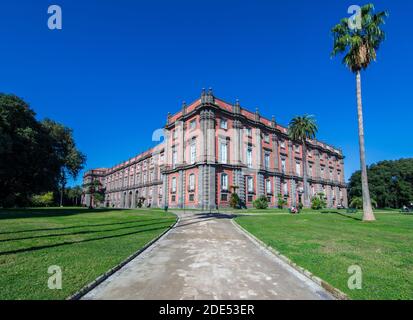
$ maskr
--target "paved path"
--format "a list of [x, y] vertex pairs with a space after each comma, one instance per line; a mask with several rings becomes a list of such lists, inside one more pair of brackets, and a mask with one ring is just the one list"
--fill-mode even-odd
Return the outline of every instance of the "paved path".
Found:
[[333, 299], [326, 291], [299, 273], [265, 249], [259, 246], [252, 241], [233, 225], [228, 216], [224, 215], [212, 215], [197, 213], [180, 213], [180, 221], [177, 226], [145, 252], [133, 260], [86, 295], [83, 299], [203, 299], [211, 300], [216, 299]]

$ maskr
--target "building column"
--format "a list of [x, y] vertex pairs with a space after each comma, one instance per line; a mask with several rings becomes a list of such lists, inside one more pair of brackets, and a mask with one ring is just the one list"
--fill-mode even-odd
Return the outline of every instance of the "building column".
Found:
[[294, 167], [294, 161], [295, 157], [294, 155], [294, 151], [292, 147], [292, 142], [290, 141], [288, 141], [288, 150], [289, 166], [289, 170], [288, 174], [293, 174], [295, 172]]
[[162, 187], [163, 195], [162, 193], [163, 201], [163, 206], [164, 208], [168, 206], [169, 194], [168, 177], [165, 173], [162, 178], [163, 182], [163, 189]]
[[278, 138], [276, 134], [272, 134], [273, 149], [274, 161], [274, 168], [277, 173], [279, 170], [279, 151], [278, 142]]
[[255, 128], [256, 134], [256, 145], [257, 151], [256, 149], [257, 163], [257, 169], [260, 170], [263, 168], [262, 157], [262, 142], [261, 131], [258, 127], [256, 130]]
[[179, 179], [178, 184], [179, 182], [178, 191], [178, 206], [179, 208], [183, 208], [185, 204], [185, 175], [183, 170], [180, 170], [179, 173]]

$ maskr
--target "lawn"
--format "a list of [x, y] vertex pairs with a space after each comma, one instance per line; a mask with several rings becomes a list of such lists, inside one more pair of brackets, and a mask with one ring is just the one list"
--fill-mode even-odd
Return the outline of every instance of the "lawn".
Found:
[[[47, 209], [26, 209], [0, 210], [0, 299], [65, 299], [137, 251], [151, 240], [160, 234], [176, 221], [176, 217], [171, 214], [167, 214], [160, 210], [92, 210], [76, 208], [49, 208]], [[52, 290], [48, 288], [48, 267], [57, 264], [62, 270], [62, 276], [63, 282], [61, 290]]]
[[[349, 215], [342, 213], [322, 213], [308, 211], [299, 215], [283, 214], [279, 211], [270, 210], [266, 213], [238, 216], [235, 221], [261, 240], [289, 258], [293, 261], [347, 294], [353, 299], [413, 299], [413, 215], [404, 215], [396, 212], [376, 211], [377, 222], [371, 223], [365, 223], [361, 221], [361, 214]], [[361, 267], [363, 275], [362, 290], [348, 290], [347, 282], [350, 275], [347, 272], [350, 265], [357, 265]]]

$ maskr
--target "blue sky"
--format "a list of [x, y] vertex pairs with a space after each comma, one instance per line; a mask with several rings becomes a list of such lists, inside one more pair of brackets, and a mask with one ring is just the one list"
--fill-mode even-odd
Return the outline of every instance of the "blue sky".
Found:
[[[167, 112], [178, 112], [183, 100], [190, 102], [198, 97], [202, 88], [212, 87], [216, 95], [230, 102], [240, 98], [240, 104], [253, 110], [258, 106], [263, 116], [275, 115], [279, 123], [286, 125], [293, 116], [308, 113], [316, 116], [319, 126], [318, 138], [342, 148], [346, 158], [346, 177], [359, 168], [357, 127], [354, 77], [341, 63], [340, 59], [330, 60], [332, 42], [330, 29], [341, 18], [347, 16], [347, 8], [358, 1], [298, 0], [294, 1], [254, 0], [165, 1], [89, 0], [78, 1], [8, 0], [0, 3], [0, 92], [16, 94], [28, 101], [40, 118], [49, 117], [73, 128], [78, 147], [88, 156], [87, 168], [111, 166], [129, 158], [153, 145], [151, 133], [165, 123]], [[367, 163], [413, 156], [412, 146], [413, 94], [412, 85], [413, 65], [412, 53], [413, 28], [411, 22], [413, 2], [403, 0], [375, 0], [376, 9], [388, 9], [391, 15], [385, 27], [388, 35], [375, 63], [362, 75], [367, 155]], [[63, 30], [52, 31], [47, 28], [47, 7], [52, 4], [61, 5], [63, 13]]]

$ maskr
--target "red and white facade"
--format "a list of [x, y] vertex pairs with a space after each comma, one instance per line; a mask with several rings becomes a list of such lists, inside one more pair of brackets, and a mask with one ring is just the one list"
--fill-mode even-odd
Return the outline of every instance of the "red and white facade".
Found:
[[[154, 207], [214, 209], [229, 206], [230, 192], [235, 191], [246, 206], [250, 207], [257, 197], [264, 195], [268, 198], [271, 207], [276, 207], [280, 196], [286, 199], [289, 206], [297, 205], [302, 195], [303, 185], [303, 167], [302, 146], [290, 140], [286, 128], [276, 123], [274, 117], [271, 121], [261, 116], [258, 111], [252, 112], [240, 107], [239, 103], [230, 104], [213, 96], [212, 91], [207, 92], [203, 91], [200, 98], [189, 105], [184, 104], [181, 111], [173, 115], [168, 115], [167, 123], [164, 129], [164, 141], [148, 151], [112, 168], [91, 170], [84, 174], [84, 183], [89, 182], [93, 179], [100, 179], [105, 189], [105, 206], [120, 208], [135, 208], [140, 198], [145, 198], [144, 205]], [[314, 140], [307, 143], [308, 188], [310, 196], [322, 191], [326, 195], [328, 207], [347, 206], [347, 192], [344, 177], [344, 159], [341, 150], [319, 141]], [[83, 204], [90, 205], [91, 197], [86, 193], [83, 198]]]

